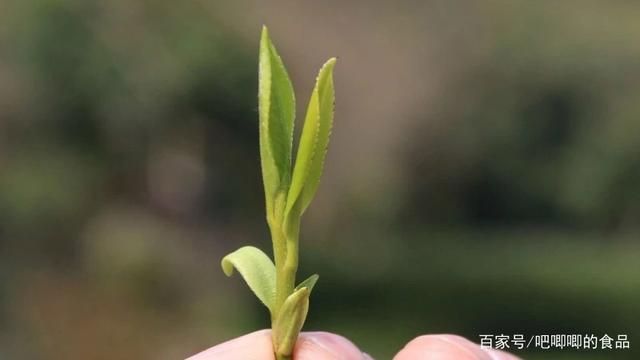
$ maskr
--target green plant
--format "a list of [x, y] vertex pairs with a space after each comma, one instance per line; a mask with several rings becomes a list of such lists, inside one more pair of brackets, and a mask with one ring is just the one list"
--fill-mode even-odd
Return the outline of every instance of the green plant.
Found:
[[314, 274], [296, 286], [295, 281], [298, 264], [299, 233], [301, 217], [314, 197], [322, 171], [333, 120], [334, 102], [333, 69], [336, 59], [332, 58], [325, 63], [319, 73], [309, 103], [298, 147], [294, 165], [292, 167], [292, 155], [295, 109], [295, 101], [293, 88], [283, 63], [269, 37], [267, 28], [263, 27], [260, 46], [259, 75], [259, 134], [261, 162], [266, 204], [266, 217], [272, 239], [275, 265], [267, 255], [257, 248], [250, 246], [245, 246], [222, 258], [222, 268], [227, 276], [231, 276], [235, 267], [251, 289], [270, 311], [274, 352], [278, 360], [291, 359], [294, 345], [307, 315], [311, 291], [319, 276]]

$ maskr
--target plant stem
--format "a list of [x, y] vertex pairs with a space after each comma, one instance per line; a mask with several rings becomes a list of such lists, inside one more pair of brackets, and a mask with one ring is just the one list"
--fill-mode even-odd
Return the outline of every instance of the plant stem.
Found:
[[[289, 225], [283, 219], [282, 212], [278, 211], [283, 208], [284, 202], [277, 202], [275, 215], [268, 220], [273, 243], [274, 259], [276, 271], [276, 290], [274, 308], [271, 315], [272, 325], [272, 329], [275, 330], [275, 322], [278, 317], [284, 302], [294, 292], [296, 274], [298, 265], [298, 250], [299, 228], [300, 222], [299, 218]], [[292, 354], [286, 355], [276, 353], [276, 360], [292, 360]], [[278, 349], [279, 345], [274, 335], [273, 339], [274, 345], [274, 349]]]
[[291, 257], [290, 244], [291, 240], [287, 239], [280, 225], [273, 224], [275, 225], [271, 227], [271, 232], [274, 250], [274, 254], [276, 271], [276, 299], [272, 321], [275, 319], [282, 305], [286, 299], [293, 291], [295, 279], [295, 269], [297, 266], [297, 258], [295, 266], [293, 269], [289, 266], [289, 258]]
[[288, 242], [283, 227], [284, 208], [286, 204], [286, 192], [282, 191], [275, 196], [274, 205], [271, 212], [267, 211], [267, 220], [271, 234], [276, 272], [276, 286], [275, 303], [271, 313], [272, 323], [272, 327], [282, 305], [288, 296], [293, 290], [293, 282], [285, 281], [289, 278], [284, 274], [284, 270], [288, 252], [287, 245]]
[[271, 231], [274, 248], [274, 253], [276, 272], [276, 290], [275, 315], [279, 312], [280, 308], [288, 296], [292, 294], [295, 286], [295, 280], [298, 264], [298, 239], [297, 232], [291, 236], [287, 236], [281, 226], [273, 226]]

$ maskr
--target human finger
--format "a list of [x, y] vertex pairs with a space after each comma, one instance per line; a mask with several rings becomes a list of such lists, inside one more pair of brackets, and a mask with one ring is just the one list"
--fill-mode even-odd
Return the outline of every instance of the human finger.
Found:
[[458, 335], [440, 334], [442, 335], [424, 335], [416, 338], [408, 343], [394, 358], [394, 360], [520, 360], [515, 356], [504, 352], [491, 349], [483, 349], [478, 345]]
[[308, 332], [300, 334], [294, 350], [294, 358], [297, 360], [372, 360], [372, 358], [358, 349], [352, 342], [342, 336], [326, 332]]
[[[326, 332], [306, 332], [300, 334], [294, 349], [294, 359], [299, 360], [371, 360], [370, 356], [361, 352], [352, 342], [341, 336]], [[230, 360], [234, 359], [253, 360], [274, 360], [273, 349], [270, 330], [261, 330], [226, 342], [213, 347], [189, 358], [186, 360]]]
[[273, 349], [270, 330], [260, 330], [217, 345], [186, 359], [187, 360], [235, 360], [239, 359], [254, 360], [274, 360]]

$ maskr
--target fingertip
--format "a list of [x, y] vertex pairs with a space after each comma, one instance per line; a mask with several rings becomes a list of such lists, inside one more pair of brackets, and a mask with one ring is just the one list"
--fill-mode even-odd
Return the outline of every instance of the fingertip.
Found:
[[492, 360], [491, 355], [483, 351], [480, 347], [468, 340], [458, 335], [441, 334], [439, 335], [424, 335], [416, 338], [409, 342], [394, 358], [394, 360], [419, 360], [423, 359], [444, 360]]
[[484, 351], [488, 353], [491, 357], [491, 359], [496, 360], [521, 360], [520, 358], [512, 354], [503, 351], [491, 349], [484, 349]]
[[[349, 340], [341, 336], [326, 332], [306, 332], [300, 334], [294, 350], [294, 359], [299, 360], [374, 360], [367, 354], [363, 353]], [[213, 347], [186, 359], [187, 360], [235, 360], [239, 359], [248, 360], [274, 360], [273, 350], [270, 330], [261, 330], [226, 342]]]
[[372, 359], [368, 355], [364, 354], [350, 341], [342, 336], [326, 332], [306, 332], [300, 334], [298, 341], [294, 350], [294, 359], [299, 360], [355, 360]]
[[270, 330], [260, 330], [228, 341], [208, 349], [193, 356], [186, 359], [187, 360], [227, 360], [248, 359], [273, 360], [274, 358]]

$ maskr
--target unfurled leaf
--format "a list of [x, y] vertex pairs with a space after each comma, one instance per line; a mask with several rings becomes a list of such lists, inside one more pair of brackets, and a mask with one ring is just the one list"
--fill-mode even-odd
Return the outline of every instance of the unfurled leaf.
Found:
[[309, 297], [310, 291], [307, 287], [302, 287], [291, 294], [284, 302], [273, 325], [273, 330], [274, 344], [277, 344], [276, 353], [282, 356], [288, 356], [292, 353], [298, 335], [303, 325], [306, 318], [309, 306]]
[[319, 278], [319, 274], [313, 274], [308, 278], [300, 283], [294, 290], [298, 290], [304, 287], [308, 288], [310, 293], [312, 291], [314, 286]]
[[336, 61], [333, 57], [323, 65], [316, 80], [316, 84], [311, 96], [296, 157], [295, 165], [287, 198], [287, 202], [285, 211], [288, 221], [292, 221], [304, 212], [315, 195], [318, 186], [322, 171], [333, 120], [334, 105], [335, 97], [333, 81], [333, 69]]
[[224, 273], [230, 277], [236, 268], [248, 285], [258, 298], [272, 311], [275, 297], [275, 268], [273, 263], [270, 258], [259, 249], [251, 246], [245, 246], [229, 254], [222, 259], [221, 263]]
[[291, 161], [292, 145], [295, 111], [295, 101], [293, 87], [283, 63], [269, 37], [267, 28], [263, 26], [260, 48], [259, 73], [259, 133], [261, 162], [268, 218], [273, 215], [275, 199], [280, 192], [284, 195], [288, 188], [291, 176]]

